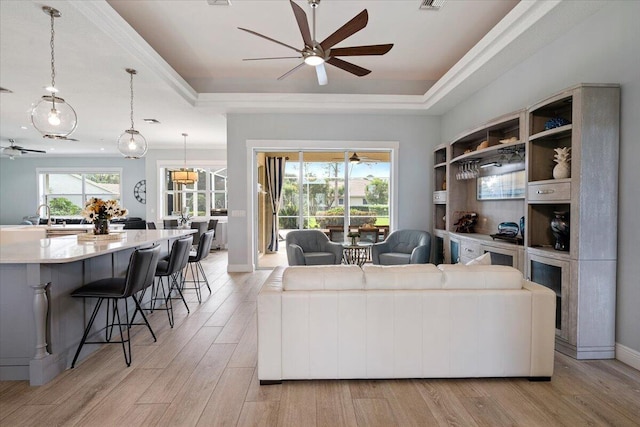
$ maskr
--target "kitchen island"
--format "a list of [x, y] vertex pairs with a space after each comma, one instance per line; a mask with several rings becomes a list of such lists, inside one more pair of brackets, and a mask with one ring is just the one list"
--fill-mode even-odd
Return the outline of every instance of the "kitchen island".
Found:
[[[85, 321], [92, 308], [91, 302], [69, 297], [70, 292], [88, 282], [112, 276], [125, 276], [131, 253], [137, 248], [160, 244], [164, 253], [168, 253], [172, 241], [195, 231], [188, 229], [174, 230], [130, 230], [118, 232], [122, 236], [118, 240], [96, 241], [82, 241], [75, 235], [24, 241], [0, 245], [0, 380], [29, 380], [32, 386], [44, 384], [69, 367], [85, 326]], [[81, 354], [81, 359], [99, 347], [90, 344]], [[104, 324], [97, 319], [96, 324]]]

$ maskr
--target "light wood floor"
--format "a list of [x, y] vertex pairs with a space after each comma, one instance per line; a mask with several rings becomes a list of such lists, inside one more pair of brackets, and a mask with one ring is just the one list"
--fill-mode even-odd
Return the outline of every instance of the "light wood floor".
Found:
[[214, 292], [198, 306], [194, 293], [190, 294], [191, 315], [178, 304], [175, 329], [169, 329], [165, 312], [156, 312], [149, 317], [159, 339], [155, 344], [145, 329], [136, 326], [132, 367], [126, 368], [119, 345], [107, 346], [94, 353], [73, 370], [68, 370], [47, 385], [31, 388], [26, 381], [0, 382], [0, 425], [69, 426], [215, 425], [314, 426], [427, 426], [444, 425], [467, 426], [585, 426], [589, 425], [640, 426], [640, 372], [617, 361], [577, 361], [557, 353], [554, 375], [550, 383], [533, 383], [523, 379], [292, 381], [270, 386], [259, 386], [256, 374], [256, 294], [269, 271], [241, 274], [226, 274], [226, 252], [217, 252], [208, 258], [205, 265]]

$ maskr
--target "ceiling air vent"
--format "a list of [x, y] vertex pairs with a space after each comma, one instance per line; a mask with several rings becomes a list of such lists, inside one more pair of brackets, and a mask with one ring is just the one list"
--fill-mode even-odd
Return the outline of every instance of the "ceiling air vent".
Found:
[[207, 3], [210, 5], [215, 5], [230, 6], [231, 4], [231, 0], [207, 0]]
[[419, 9], [424, 10], [439, 10], [442, 6], [443, 5], [445, 0], [420, 0], [420, 4]]

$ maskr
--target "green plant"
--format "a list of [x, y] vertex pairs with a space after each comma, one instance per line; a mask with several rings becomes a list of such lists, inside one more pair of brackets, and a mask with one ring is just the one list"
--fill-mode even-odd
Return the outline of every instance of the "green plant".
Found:
[[[327, 228], [330, 226], [339, 226], [344, 224], [344, 207], [336, 207], [323, 212], [317, 212], [316, 221], [320, 228]], [[366, 224], [374, 224], [376, 220], [375, 213], [353, 208], [350, 211], [350, 226], [360, 226]]]
[[82, 208], [76, 205], [68, 199], [63, 197], [57, 197], [50, 202], [51, 216], [58, 216], [79, 215], [82, 210]]

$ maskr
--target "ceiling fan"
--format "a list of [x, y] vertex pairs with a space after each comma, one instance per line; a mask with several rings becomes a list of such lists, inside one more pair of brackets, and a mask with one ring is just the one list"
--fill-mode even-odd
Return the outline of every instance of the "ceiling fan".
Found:
[[27, 149], [21, 146], [15, 145], [15, 139], [8, 139], [10, 146], [6, 147], [2, 147], [2, 154], [8, 156], [12, 161], [17, 157], [21, 156], [22, 154], [33, 153], [37, 153], [46, 154], [46, 151], [41, 150]]
[[372, 71], [338, 58], [346, 56], [377, 55], [385, 55], [394, 45], [388, 44], [333, 48], [337, 44], [364, 28], [368, 21], [368, 13], [365, 9], [321, 42], [316, 41], [316, 21], [315, 12], [321, 0], [307, 0], [312, 10], [312, 33], [310, 30], [306, 14], [303, 9], [291, 0], [289, 0], [304, 42], [304, 47], [299, 49], [274, 39], [245, 28], [237, 27], [241, 30], [284, 46], [297, 52], [300, 56], [243, 59], [247, 60], [286, 59], [296, 58], [303, 59], [301, 63], [278, 78], [278, 80], [282, 80], [296, 71], [306, 64], [315, 67], [319, 85], [326, 85], [328, 80], [324, 64], [327, 63], [348, 72], [360, 77], [367, 75]]

